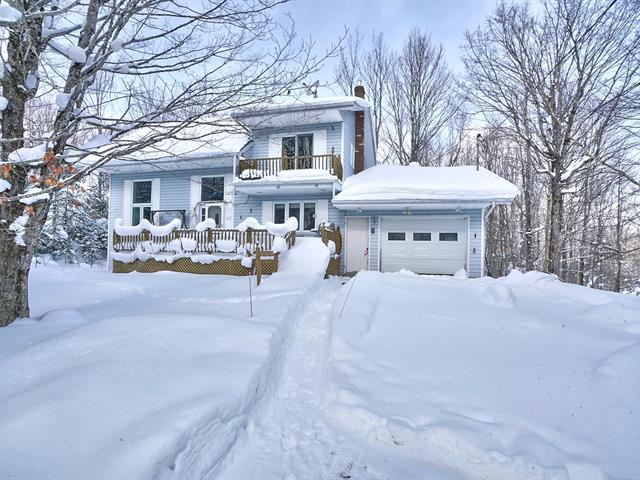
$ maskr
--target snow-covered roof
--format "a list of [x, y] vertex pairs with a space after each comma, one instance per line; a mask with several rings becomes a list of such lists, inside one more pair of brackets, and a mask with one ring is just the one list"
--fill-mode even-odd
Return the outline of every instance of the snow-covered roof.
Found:
[[359, 97], [353, 96], [333, 96], [316, 98], [310, 97], [278, 97], [271, 102], [254, 105], [244, 110], [238, 111], [233, 114], [233, 118], [240, 118], [253, 116], [258, 114], [273, 113], [279, 111], [310, 110], [332, 108], [361, 110], [367, 108], [372, 108], [372, 105], [367, 101]]
[[357, 96], [336, 96], [319, 98], [305, 97], [280, 97], [269, 103], [258, 104], [236, 112], [232, 115], [237, 121], [251, 128], [268, 128], [295, 125], [336, 122], [342, 121], [340, 114], [341, 110], [358, 111], [371, 109], [372, 105], [367, 101]]
[[454, 205], [459, 206], [498, 203], [510, 204], [520, 190], [510, 182], [482, 167], [477, 170], [475, 166], [435, 167], [389, 165], [376, 165], [344, 180], [342, 191], [334, 197], [333, 203], [338, 207], [381, 206], [413, 206], [423, 204]]
[[[130, 154], [124, 159], [111, 160], [103, 169], [112, 172], [126, 171], [126, 172], [154, 170], [160, 165], [166, 168], [177, 165], [199, 168], [209, 166], [212, 160], [233, 156], [239, 153], [249, 140], [247, 134], [230, 131], [222, 131], [217, 127], [210, 127], [205, 124], [181, 130], [162, 140], [152, 145], [146, 146]], [[159, 129], [168, 127], [150, 127], [134, 131], [124, 139], [119, 139], [118, 142], [127, 143], [135, 142], [142, 143], [158, 135]]]

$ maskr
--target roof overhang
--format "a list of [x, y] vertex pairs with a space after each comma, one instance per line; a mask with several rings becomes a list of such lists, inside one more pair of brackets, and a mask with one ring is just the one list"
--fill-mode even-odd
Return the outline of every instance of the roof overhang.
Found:
[[434, 199], [432, 200], [410, 200], [376, 201], [341, 201], [334, 199], [332, 204], [338, 209], [348, 211], [360, 210], [365, 211], [369, 210], [373, 211], [412, 210], [468, 209], [475, 208], [485, 208], [491, 205], [510, 204], [511, 200], [499, 199], [489, 199], [451, 200]]
[[339, 112], [344, 110], [353, 111], [363, 111], [370, 108], [369, 103], [361, 99], [354, 98], [350, 99], [340, 99], [332, 101], [311, 101], [307, 103], [301, 101], [294, 103], [286, 104], [260, 105], [249, 110], [235, 113], [231, 116], [239, 123], [249, 128], [269, 128], [278, 127], [285, 123], [291, 125], [306, 125], [339, 122], [343, 120]]
[[275, 194], [284, 195], [291, 195], [324, 193], [332, 193], [341, 188], [341, 182], [330, 179], [297, 179], [295, 182], [291, 181], [266, 181], [256, 180], [252, 181], [242, 180], [238, 180], [234, 181], [234, 187], [236, 191], [254, 196], [270, 196]]
[[190, 169], [227, 167], [232, 168], [238, 153], [222, 152], [212, 154], [208, 154], [204, 156], [192, 157], [175, 157], [159, 158], [146, 160], [142, 159], [120, 160], [112, 160], [100, 168], [100, 170], [111, 174], [125, 173], [152, 172], [160, 170], [174, 170], [179, 169], [183, 170]]

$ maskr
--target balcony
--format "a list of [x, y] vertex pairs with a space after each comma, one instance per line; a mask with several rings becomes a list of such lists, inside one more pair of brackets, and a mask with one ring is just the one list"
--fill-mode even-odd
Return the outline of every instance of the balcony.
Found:
[[241, 180], [245, 181], [266, 180], [277, 180], [280, 178], [291, 178], [293, 177], [302, 179], [315, 177], [330, 176], [336, 177], [341, 181], [343, 177], [343, 168], [340, 156], [333, 153], [332, 154], [304, 156], [262, 158], [250, 159], [240, 159], [237, 168], [237, 177]]

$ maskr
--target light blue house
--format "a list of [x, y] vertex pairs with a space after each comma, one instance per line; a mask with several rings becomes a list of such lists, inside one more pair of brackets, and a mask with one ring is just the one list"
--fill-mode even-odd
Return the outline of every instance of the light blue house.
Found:
[[230, 135], [213, 139], [179, 140], [157, 148], [157, 155], [144, 154], [144, 159], [114, 162], [106, 168], [111, 174], [110, 225], [112, 229], [116, 218], [122, 218], [125, 225], [136, 224], [144, 217], [159, 225], [177, 217], [190, 229], [206, 218], [213, 218], [220, 228], [233, 228], [249, 216], [263, 223], [270, 222], [280, 223], [292, 216], [298, 219], [300, 234], [314, 230], [325, 221], [339, 226], [344, 236], [342, 267], [347, 272], [365, 269], [388, 271], [406, 269], [421, 273], [452, 274], [463, 267], [471, 276], [483, 276], [484, 219], [496, 205], [510, 203], [517, 193], [516, 187], [486, 169], [471, 167], [429, 168], [414, 166], [377, 165], [371, 105], [364, 99], [364, 88], [356, 87], [356, 96], [314, 99], [262, 106], [235, 115], [234, 120], [246, 129], [248, 135]]

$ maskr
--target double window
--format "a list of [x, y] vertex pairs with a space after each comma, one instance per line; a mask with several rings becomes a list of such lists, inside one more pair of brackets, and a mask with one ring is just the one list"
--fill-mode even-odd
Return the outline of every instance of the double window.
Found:
[[273, 215], [274, 223], [283, 223], [290, 217], [294, 217], [298, 220], [299, 230], [311, 230], [315, 228], [316, 206], [316, 202], [278, 202], [274, 204], [274, 210]]
[[291, 169], [312, 168], [313, 164], [312, 158], [313, 152], [313, 134], [302, 134], [296, 135], [282, 137], [282, 146], [283, 168], [286, 169]]
[[152, 206], [151, 202], [152, 192], [152, 181], [148, 180], [142, 181], [133, 181], [131, 224], [135, 226], [137, 225], [144, 219], [151, 221], [151, 212]]

